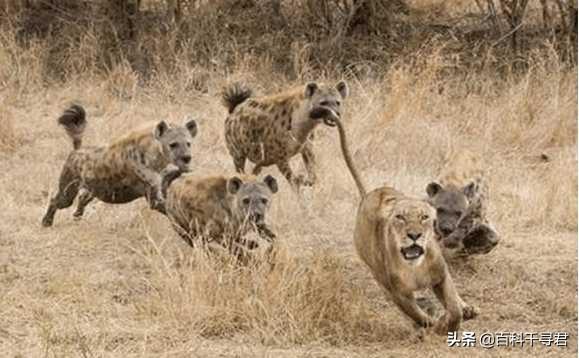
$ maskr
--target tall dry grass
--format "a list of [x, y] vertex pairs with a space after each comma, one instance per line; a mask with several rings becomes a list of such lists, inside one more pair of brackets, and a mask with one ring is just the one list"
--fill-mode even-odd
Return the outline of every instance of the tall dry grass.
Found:
[[[407, 169], [433, 178], [449, 151], [466, 147], [481, 153], [485, 161], [491, 183], [493, 212], [497, 221], [512, 223], [516, 230], [528, 228], [530, 223], [553, 228], [576, 229], [576, 170], [577, 113], [576, 102], [577, 94], [576, 71], [561, 66], [554, 51], [547, 45], [544, 50], [530, 56], [530, 70], [523, 75], [508, 72], [499, 77], [482, 73], [473, 73], [456, 76], [450, 74], [457, 65], [444, 59], [437, 50], [428, 55], [418, 57], [417, 61], [394, 67], [386, 76], [383, 86], [388, 92], [384, 95], [383, 115], [372, 124], [352, 134], [367, 141], [358, 145], [362, 160], [373, 163], [391, 157], [387, 170], [389, 180], [396, 180], [398, 169], [406, 163], [413, 163]], [[376, 127], [384, 128], [384, 137], [371, 136]], [[389, 138], [408, 138], [404, 146]], [[541, 159], [542, 153], [550, 157], [544, 163]]]
[[155, 317], [154, 321], [163, 330], [188, 332], [205, 338], [216, 339], [242, 337], [268, 345], [298, 345], [320, 342], [340, 345], [351, 344], [364, 344], [381, 341], [388, 337], [395, 339], [386, 322], [379, 320], [380, 314], [367, 301], [363, 291], [352, 286], [349, 276], [347, 260], [334, 252], [319, 253], [296, 256], [283, 246], [276, 250], [274, 260], [264, 258], [256, 263], [241, 267], [234, 260], [209, 258], [202, 250], [179, 258], [177, 265], [166, 265], [160, 252], [144, 254], [154, 271], [149, 283], [152, 294], [138, 304], [137, 309], [146, 317]]
[[18, 143], [18, 136], [15, 132], [12, 116], [11, 118], [10, 114], [5, 109], [0, 112], [0, 152], [11, 152], [17, 147]]
[[[117, 207], [94, 203], [82, 222], [72, 222], [69, 210], [58, 213], [53, 230], [40, 230], [39, 222], [71, 145], [54, 120], [71, 101], [82, 103], [88, 110], [87, 145], [107, 143], [111, 138], [146, 121], [179, 120], [190, 114], [199, 120], [200, 133], [192, 147], [197, 173], [232, 173], [233, 165], [223, 143], [224, 110], [219, 101], [219, 91], [228, 81], [245, 80], [260, 93], [268, 93], [316, 79], [331, 82], [346, 78], [353, 94], [346, 102], [345, 122], [355, 158], [370, 189], [388, 183], [411, 195], [424, 196], [425, 186], [435, 178], [449, 150], [466, 147], [483, 154], [491, 191], [490, 217], [503, 239], [496, 252], [453, 267], [453, 275], [463, 297], [483, 309], [481, 319], [465, 323], [465, 329], [481, 332], [485, 330], [567, 330], [576, 337], [577, 127], [577, 66], [561, 60], [560, 54], [548, 40], [527, 55], [525, 72], [491, 51], [479, 59], [481, 66], [467, 70], [461, 58], [453, 56], [446, 41], [424, 43], [417, 51], [395, 58], [388, 67], [369, 62], [356, 64], [357, 70], [312, 62], [314, 47], [296, 40], [280, 71], [278, 56], [250, 52], [234, 43], [209, 48], [217, 63], [211, 64], [190, 60], [198, 41], [219, 41], [210, 36], [177, 46], [161, 36], [147, 60], [157, 64], [147, 79], [128, 57], [105, 69], [96, 61], [99, 39], [89, 30], [58, 59], [67, 72], [58, 81], [45, 72], [53, 54], [50, 39], [20, 46], [13, 31], [0, 31], [0, 194], [5, 208], [0, 229], [0, 351], [13, 356], [187, 356], [194, 355], [282, 356], [315, 355], [368, 356], [386, 353], [413, 356], [418, 354], [451, 355], [440, 340], [417, 343], [411, 326], [384, 297], [355, 255], [351, 243], [353, 221], [359, 198], [339, 152], [336, 131], [321, 127], [316, 146], [320, 184], [297, 197], [280, 179], [281, 190], [274, 198], [269, 220], [280, 239], [273, 262], [260, 261], [244, 267], [184, 246], [165, 219], [149, 212], [142, 202]], [[534, 350], [500, 352], [508, 355], [545, 353]], [[297, 171], [303, 170], [300, 161], [291, 161]], [[265, 171], [282, 178], [274, 168]], [[473, 356], [488, 353], [474, 350]]]
[[[177, 22], [166, 5], [171, 1], [141, 1], [141, 11], [124, 13], [124, 4], [137, 3], [130, 1], [110, 1], [33, 0], [19, 4], [0, 8], [3, 34], [22, 47], [31, 49], [41, 44], [45, 49], [35, 54], [45, 80], [60, 81], [74, 80], [76, 75], [105, 75], [119, 66], [128, 66], [145, 82], [157, 82], [160, 78], [183, 84], [194, 90], [207, 90], [208, 74], [217, 70], [222, 76], [230, 73], [232, 68], [246, 65], [253, 60], [293, 80], [299, 80], [305, 73], [335, 76], [346, 72], [359, 76], [380, 74], [400, 57], [411, 55], [432, 41], [443, 41], [447, 44], [446, 52], [461, 59], [461, 68], [477, 67], [482, 56], [490, 67], [500, 67], [505, 62], [527, 68], [526, 56], [547, 41], [555, 42], [558, 55], [568, 63], [575, 63], [576, 38], [555, 26], [547, 31], [539, 25], [540, 4], [536, 1], [529, 5], [528, 20], [518, 32], [519, 49], [513, 52], [508, 41], [500, 40], [505, 32], [498, 31], [472, 1], [409, 1], [402, 11], [400, 1], [384, 3], [377, 2], [364, 26], [358, 27], [352, 23], [353, 1], [332, 0], [316, 1], [308, 0], [282, 1], [279, 15], [267, 0], [223, 0], [207, 2], [184, 2], [181, 18]], [[498, 22], [507, 27], [505, 17], [499, 14]], [[495, 56], [486, 56], [491, 51]]]

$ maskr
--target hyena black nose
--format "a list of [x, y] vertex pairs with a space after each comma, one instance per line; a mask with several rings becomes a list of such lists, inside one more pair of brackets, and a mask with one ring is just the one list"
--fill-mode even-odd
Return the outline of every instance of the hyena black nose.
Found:
[[183, 162], [187, 164], [189, 164], [192, 158], [191, 156], [183, 156], [182, 159]]
[[262, 222], [264, 218], [263, 214], [257, 213], [255, 213], [251, 216], [254, 222], [258, 223]]
[[446, 237], [446, 236], [450, 235], [453, 231], [453, 229], [451, 227], [443, 226], [439, 228], [441, 234]]
[[407, 237], [413, 241], [417, 241], [422, 235], [422, 233], [407, 233]]

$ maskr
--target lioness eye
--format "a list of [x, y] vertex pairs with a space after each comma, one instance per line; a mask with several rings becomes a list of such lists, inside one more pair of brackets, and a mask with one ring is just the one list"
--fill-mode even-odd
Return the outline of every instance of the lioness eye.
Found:
[[399, 214], [394, 217], [398, 220], [404, 221], [405, 220], [403, 216]]
[[248, 198], [244, 198], [242, 201], [244, 205], [249, 205], [250, 203], [250, 199]]
[[422, 215], [420, 219], [422, 220], [420, 221], [425, 221], [429, 219], [429, 216], [427, 215]]

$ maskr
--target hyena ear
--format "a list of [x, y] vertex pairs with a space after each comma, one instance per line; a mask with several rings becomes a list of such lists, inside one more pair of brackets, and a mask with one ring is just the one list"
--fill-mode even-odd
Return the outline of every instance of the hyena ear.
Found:
[[164, 121], [160, 121], [157, 125], [154, 130], [154, 136], [156, 139], [160, 139], [166, 132], [168, 130], [168, 126], [166, 122]]
[[442, 187], [439, 183], [433, 182], [432, 182], [427, 185], [426, 190], [427, 193], [430, 198], [434, 197], [442, 188]]
[[197, 135], [198, 131], [198, 127], [196, 122], [194, 119], [190, 119], [186, 121], [185, 126], [185, 127], [189, 132], [191, 136], [191, 137], [195, 137]]
[[471, 182], [463, 188], [463, 192], [466, 197], [470, 200], [474, 198], [476, 194], [477, 190], [477, 186], [476, 183], [472, 182]]
[[272, 193], [276, 193], [278, 190], [278, 185], [277, 181], [273, 176], [269, 175], [268, 175], [264, 178], [264, 182], [268, 187]]
[[227, 183], [227, 191], [231, 194], [236, 194], [240, 189], [243, 183], [241, 179], [237, 177], [232, 177], [234, 178], [230, 178]]
[[349, 88], [346, 82], [342, 80], [343, 81], [338, 82], [336, 86], [336, 88], [340, 94], [343, 99], [345, 99], [349, 94]]
[[306, 84], [305, 89], [305, 97], [308, 98], [312, 97], [314, 94], [318, 89], [318, 85], [314, 82], [310, 82]]

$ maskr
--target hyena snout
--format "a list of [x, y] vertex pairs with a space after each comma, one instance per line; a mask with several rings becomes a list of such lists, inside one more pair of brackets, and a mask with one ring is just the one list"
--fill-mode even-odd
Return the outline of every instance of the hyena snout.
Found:
[[437, 222], [436, 227], [439, 232], [440, 235], [441, 233], [441, 236], [445, 237], [451, 234], [455, 229], [455, 225], [451, 224], [453, 223], [442, 222], [438, 221], [440, 222]]
[[444, 227], [440, 227], [440, 231], [443, 236], [447, 236], [451, 234], [453, 232], [453, 228], [449, 226], [442, 226]]
[[449, 249], [455, 249], [459, 247], [460, 241], [458, 237], [454, 237], [450, 236], [450, 237], [444, 239], [443, 242], [444, 247], [448, 248]]
[[259, 225], [264, 224], [265, 220], [265, 215], [259, 212], [251, 212], [249, 216], [249, 220], [253, 223]]
[[189, 154], [182, 154], [184, 155], [179, 155], [176, 160], [175, 163], [180, 170], [186, 172], [190, 170], [190, 166], [192, 158], [193, 157]]

